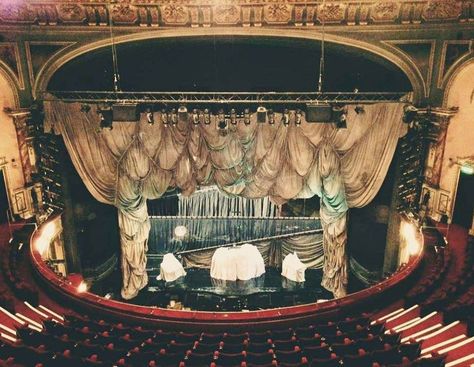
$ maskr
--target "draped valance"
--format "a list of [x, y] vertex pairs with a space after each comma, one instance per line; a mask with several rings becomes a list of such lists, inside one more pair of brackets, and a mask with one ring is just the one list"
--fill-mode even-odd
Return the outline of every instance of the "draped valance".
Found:
[[[68, 103], [53, 100], [45, 102], [46, 123], [62, 135], [74, 165], [89, 191], [99, 201], [116, 206], [119, 211], [119, 223], [121, 238], [123, 279], [122, 296], [127, 299], [132, 298], [147, 284], [145, 253], [150, 226], [145, 199], [157, 199], [170, 187], [179, 187], [184, 195], [192, 194], [198, 186], [216, 184], [225, 194], [257, 198], [269, 196], [274, 203], [281, 204], [293, 198], [309, 198], [317, 195], [321, 201], [320, 215], [323, 227], [324, 267], [323, 285], [337, 296], [345, 295], [347, 280], [347, 261], [345, 252], [347, 212], [349, 207], [360, 207], [369, 203], [378, 191], [385, 177], [399, 138], [404, 132], [402, 121], [403, 105], [395, 103], [383, 103], [365, 106], [363, 113], [357, 114], [352, 106], [348, 106], [347, 129], [337, 129], [334, 124], [320, 123], [307, 123], [304, 119], [299, 127], [291, 120], [289, 127], [279, 123], [274, 125], [258, 123], [253, 113], [250, 124], [231, 125], [225, 132], [219, 130], [214, 116], [209, 125], [197, 125], [181, 120], [176, 126], [167, 126], [160, 123], [148, 124], [143, 114], [139, 122], [114, 122], [112, 130], [99, 130], [99, 116], [94, 108], [84, 112], [79, 103]], [[160, 113], [155, 113], [154, 121], [160, 121]], [[275, 121], [280, 121], [280, 116], [275, 113]]]

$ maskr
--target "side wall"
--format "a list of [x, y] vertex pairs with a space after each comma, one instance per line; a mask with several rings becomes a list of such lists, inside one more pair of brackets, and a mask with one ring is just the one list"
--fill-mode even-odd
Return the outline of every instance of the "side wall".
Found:
[[27, 217], [31, 211], [31, 201], [29, 197], [29, 191], [24, 189], [25, 183], [23, 168], [21, 162], [20, 153], [14, 121], [13, 117], [5, 112], [5, 108], [14, 110], [18, 107], [16, 104], [17, 99], [15, 87], [1, 72], [0, 75], [0, 167], [4, 172], [8, 194], [10, 210], [14, 213], [22, 217]]
[[[474, 161], [474, 59], [470, 59], [472, 61], [458, 71], [451, 82], [446, 93], [447, 103], [447, 107], [459, 107], [459, 110], [451, 119], [448, 129], [441, 174], [440, 188], [449, 193], [449, 199], [448, 209], [449, 217], [452, 218], [460, 169], [460, 166], [453, 163], [461, 158], [469, 158]], [[474, 222], [470, 231], [474, 232]]]

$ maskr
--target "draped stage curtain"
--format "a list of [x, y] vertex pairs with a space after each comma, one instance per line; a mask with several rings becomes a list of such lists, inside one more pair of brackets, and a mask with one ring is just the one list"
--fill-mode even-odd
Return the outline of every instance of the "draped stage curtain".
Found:
[[190, 196], [179, 195], [178, 202], [178, 216], [188, 216], [233, 217], [269, 218], [274, 217], [278, 214], [278, 207], [270, 201], [269, 197], [265, 197], [257, 199], [251, 199], [240, 196], [234, 196], [230, 197], [219, 191], [217, 187], [213, 186], [201, 189]]
[[[210, 125], [195, 125], [182, 120], [174, 127], [157, 123], [149, 126], [143, 114], [140, 122], [115, 122], [112, 130], [99, 130], [99, 117], [94, 107], [87, 112], [81, 111], [81, 104], [50, 100], [45, 102], [45, 124], [63, 135], [67, 149], [78, 172], [91, 194], [99, 201], [117, 206], [119, 213], [123, 279], [122, 298], [131, 299], [147, 284], [146, 259], [147, 242], [150, 225], [145, 200], [159, 198], [169, 186], [179, 187], [184, 195], [192, 194], [197, 186], [215, 184], [227, 195], [260, 198], [268, 196], [277, 206], [293, 198], [308, 198], [318, 195], [321, 202], [320, 214], [323, 228], [324, 270], [322, 285], [339, 297], [346, 294], [347, 276], [347, 259], [345, 249], [347, 238], [347, 211], [349, 207], [361, 207], [370, 202], [381, 186], [394, 153], [398, 139], [404, 132], [402, 121], [403, 104], [384, 103], [364, 106], [365, 113], [356, 114], [352, 105], [348, 107], [347, 129], [336, 129], [335, 124], [302, 122], [299, 127], [294, 124], [295, 112], [290, 113], [290, 126], [256, 123], [256, 114], [252, 114], [250, 125], [240, 124], [230, 127], [226, 134], [219, 131], [214, 115]], [[155, 113], [155, 121], [161, 121], [160, 113]], [[276, 114], [275, 121], [281, 118]]]

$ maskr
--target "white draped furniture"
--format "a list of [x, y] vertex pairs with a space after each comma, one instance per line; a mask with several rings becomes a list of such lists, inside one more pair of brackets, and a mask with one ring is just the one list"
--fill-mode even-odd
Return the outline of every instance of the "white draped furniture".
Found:
[[[159, 111], [154, 114], [155, 125], [149, 125], [143, 113], [139, 122], [115, 122], [112, 130], [100, 130], [96, 107], [84, 112], [80, 103], [70, 103], [54, 100], [45, 100], [45, 129], [53, 129], [62, 135], [74, 165], [89, 191], [99, 201], [116, 206], [119, 211], [119, 221], [122, 255], [121, 259], [123, 277], [122, 298], [131, 299], [147, 284], [146, 263], [147, 240], [150, 228], [146, 200], [158, 198], [170, 187], [178, 187], [185, 196], [193, 193], [198, 185], [216, 185], [227, 195], [254, 198], [268, 197], [278, 205], [294, 198], [320, 197], [320, 215], [324, 233], [323, 237], [324, 259], [322, 285], [339, 297], [346, 294], [347, 276], [347, 260], [345, 247], [347, 240], [347, 211], [349, 207], [361, 207], [369, 203], [377, 193], [385, 177], [399, 138], [405, 131], [402, 123], [403, 105], [398, 103], [383, 103], [364, 106], [364, 113], [357, 114], [352, 106], [348, 106], [347, 129], [339, 129], [333, 124], [306, 123], [303, 117], [300, 127], [295, 125], [296, 113], [291, 111], [289, 126], [256, 123], [256, 114], [252, 114], [250, 124], [239, 123], [230, 127], [225, 134], [220, 133], [214, 115], [209, 125], [195, 125], [186, 120], [179, 120], [176, 126], [163, 126]], [[275, 121], [280, 121], [282, 115], [276, 114]]]
[[222, 247], [217, 249], [212, 257], [210, 274], [211, 278], [230, 281], [243, 280], [247, 280], [259, 277], [265, 273], [265, 268], [264, 261], [257, 247], [249, 244], [245, 244], [238, 247]]
[[296, 282], [305, 282], [305, 273], [306, 267], [301, 261], [298, 257], [296, 253], [290, 253], [283, 259], [282, 266], [282, 271], [281, 275], [290, 280]]
[[171, 282], [176, 280], [181, 277], [187, 275], [180, 261], [171, 253], [168, 253], [164, 255], [162, 262], [160, 266], [160, 274], [158, 278], [159, 280], [163, 280], [167, 282]]

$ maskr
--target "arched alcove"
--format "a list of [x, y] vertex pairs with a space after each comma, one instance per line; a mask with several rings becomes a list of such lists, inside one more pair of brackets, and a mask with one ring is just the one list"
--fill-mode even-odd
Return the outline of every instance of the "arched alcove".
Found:
[[452, 117], [448, 128], [441, 176], [440, 187], [449, 193], [450, 201], [448, 208], [448, 212], [451, 218], [453, 212], [460, 169], [460, 165], [454, 163], [460, 159], [470, 157], [474, 159], [474, 85], [474, 59], [471, 59], [461, 66], [448, 83], [445, 95], [445, 105], [448, 107], [458, 107], [459, 111]]

